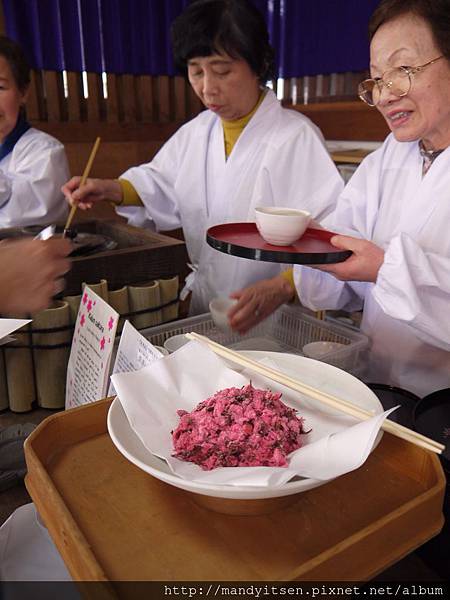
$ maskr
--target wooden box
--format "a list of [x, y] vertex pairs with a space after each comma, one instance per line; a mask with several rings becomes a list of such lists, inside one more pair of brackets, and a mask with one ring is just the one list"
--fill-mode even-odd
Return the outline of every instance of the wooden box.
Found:
[[27, 439], [25, 449], [28, 471], [26, 485], [74, 579], [85, 581], [292, 581], [365, 581], [384, 570], [439, 532], [443, 524], [442, 507], [445, 479], [437, 456], [385, 433], [381, 442], [361, 468], [315, 489], [299, 494], [293, 504], [270, 514], [254, 516], [232, 516], [210, 511], [193, 503], [189, 494], [157, 480], [131, 464], [115, 449], [106, 430], [106, 421], [110, 400], [103, 401], [46, 418]]
[[187, 271], [187, 254], [184, 242], [149, 230], [133, 227], [123, 222], [116, 220], [81, 221], [75, 225], [79, 232], [97, 233], [110, 237], [118, 243], [115, 249], [84, 256], [73, 257], [71, 270], [66, 277], [66, 284], [65, 295], [76, 295], [81, 293], [81, 286], [82, 282], [95, 283], [103, 279], [107, 280], [109, 289], [117, 289], [125, 285], [178, 275], [182, 282]]
[[[64, 295], [77, 295], [81, 293], [82, 282], [97, 283], [102, 279], [107, 279], [109, 289], [117, 289], [129, 284], [135, 284], [178, 275], [182, 283], [188, 271], [188, 255], [183, 241], [145, 229], [133, 227], [118, 218], [87, 221], [82, 219], [73, 226], [79, 232], [105, 235], [118, 243], [115, 249], [72, 257], [72, 269], [67, 273]], [[0, 239], [34, 235], [21, 228], [6, 228], [1, 231]], [[58, 228], [64, 228], [62, 223]]]

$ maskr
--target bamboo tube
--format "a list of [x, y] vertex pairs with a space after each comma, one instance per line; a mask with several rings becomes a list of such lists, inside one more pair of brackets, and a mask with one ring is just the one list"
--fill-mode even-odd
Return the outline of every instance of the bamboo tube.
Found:
[[[33, 358], [30, 343], [31, 342], [30, 325], [26, 325], [14, 333], [15, 341], [10, 342], [4, 350], [5, 358], [6, 374], [10, 409], [14, 412], [26, 412], [32, 409], [32, 404], [36, 399], [36, 392], [34, 380], [34, 373]], [[28, 346], [23, 348], [17, 346]]]
[[[173, 301], [178, 297], [179, 280], [178, 276], [173, 276], [175, 277], [164, 279], [159, 279], [161, 302], [162, 305]], [[172, 321], [178, 318], [179, 303], [177, 302], [162, 309], [162, 322]]]
[[0, 348], [0, 410], [6, 410], [9, 406], [9, 402], [7, 384], [5, 363], [4, 354], [3, 348]]
[[[160, 285], [158, 281], [154, 281], [138, 286], [128, 286], [128, 292], [130, 312], [134, 312], [151, 308], [155, 308], [161, 305]], [[135, 315], [130, 318], [131, 323], [138, 329], [143, 329], [157, 325], [162, 323], [162, 310], [156, 310], [156, 311]]]
[[[70, 351], [70, 344], [72, 336], [72, 329], [45, 333], [33, 333], [33, 346], [38, 345], [46, 346], [51, 345], [68, 344], [65, 348], [45, 349], [33, 348], [38, 403], [42, 408], [55, 409], [64, 408], [65, 400], [65, 390], [67, 367]], [[33, 329], [49, 329], [70, 326], [70, 312], [69, 303], [62, 301], [56, 301], [53, 306], [35, 315], [33, 322]]]

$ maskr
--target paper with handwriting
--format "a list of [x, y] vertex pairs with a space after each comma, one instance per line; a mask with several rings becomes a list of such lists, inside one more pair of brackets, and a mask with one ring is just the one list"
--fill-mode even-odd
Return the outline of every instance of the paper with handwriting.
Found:
[[111, 358], [113, 349], [119, 314], [87, 286], [84, 289], [76, 321], [67, 372], [65, 409], [71, 408], [102, 399], [106, 396]]
[[[126, 321], [123, 328], [112, 373], [114, 374], [135, 371], [147, 366], [164, 355], [133, 327], [129, 321]], [[112, 381], [108, 391], [108, 396], [117, 395]]]

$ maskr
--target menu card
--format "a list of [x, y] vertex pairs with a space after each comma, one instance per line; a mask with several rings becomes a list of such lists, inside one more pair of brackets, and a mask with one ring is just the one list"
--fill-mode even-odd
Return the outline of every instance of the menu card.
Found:
[[85, 286], [81, 300], [76, 322], [67, 372], [66, 389], [66, 409], [75, 407], [101, 399], [106, 395], [111, 357], [113, 349], [119, 314], [100, 297], [87, 286]]
[[[113, 374], [136, 371], [149, 365], [164, 355], [133, 327], [129, 321], [125, 321], [113, 369]], [[108, 391], [108, 396], [117, 395], [112, 381]]]
[[28, 319], [12, 319], [0, 318], [0, 345], [6, 344], [14, 339], [10, 337], [11, 333], [27, 324], [32, 321]]

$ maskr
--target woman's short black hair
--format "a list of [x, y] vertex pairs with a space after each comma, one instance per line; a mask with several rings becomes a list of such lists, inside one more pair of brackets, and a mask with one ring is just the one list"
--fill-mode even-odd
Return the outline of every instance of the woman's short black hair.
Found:
[[188, 61], [193, 58], [225, 53], [231, 57], [244, 59], [259, 79], [262, 84], [275, 77], [274, 51], [269, 42], [269, 37], [264, 17], [249, 0], [195, 0], [172, 22], [171, 33], [175, 65], [186, 76]]
[[21, 93], [25, 93], [30, 83], [30, 69], [29, 64], [21, 47], [16, 42], [5, 36], [0, 36], [0, 56], [3, 56], [7, 61], [10, 67], [16, 84]]
[[382, 0], [372, 15], [369, 24], [369, 37], [371, 41], [380, 26], [387, 22], [408, 14], [421, 18], [429, 25], [436, 44], [442, 54], [450, 61], [450, 0]]

